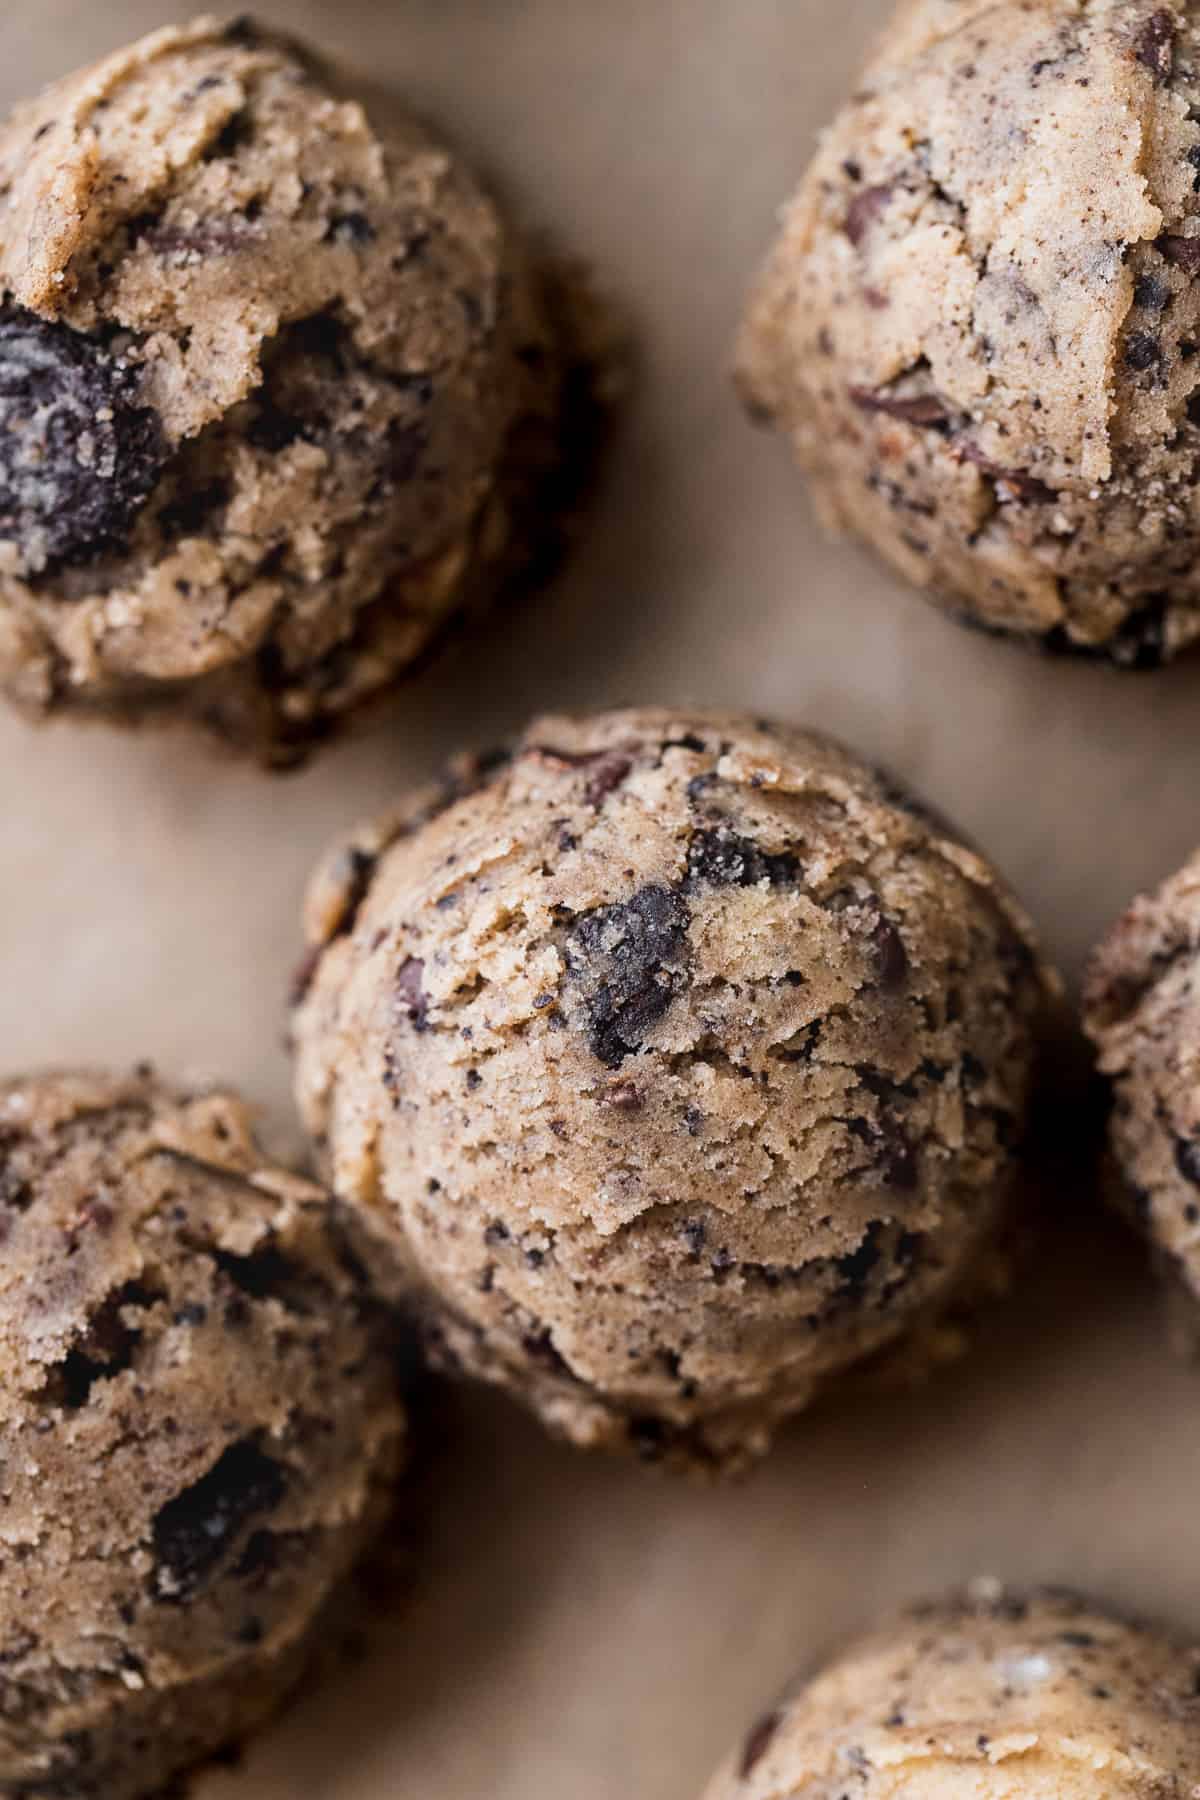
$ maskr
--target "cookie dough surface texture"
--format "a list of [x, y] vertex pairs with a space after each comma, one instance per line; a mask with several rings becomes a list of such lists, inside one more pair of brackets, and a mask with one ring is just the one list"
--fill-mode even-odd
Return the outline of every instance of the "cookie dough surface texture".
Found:
[[1057, 1591], [1019, 1595], [982, 1582], [964, 1598], [922, 1608], [851, 1647], [755, 1725], [726, 1769], [711, 1784], [705, 1800], [918, 1800], [1190, 1800], [1200, 1779], [1200, 1653], [1110, 1616], [1074, 1597]]
[[1104, 654], [1124, 666], [1151, 667], [1200, 636], [1200, 487], [1200, 6], [1168, 0], [1031, 0], [906, 0], [855, 93], [821, 143], [753, 298], [739, 350], [740, 383], [753, 412], [789, 433], [828, 523], [860, 534], [905, 575], [970, 622], [1033, 636], [1051, 649]]
[[462, 162], [415, 123], [388, 110], [375, 124], [303, 48], [253, 25], [206, 20], [160, 31], [18, 108], [0, 132], [0, 686], [31, 711], [190, 712], [229, 741], [286, 761], [411, 664], [449, 622], [517, 566], [557, 465], [564, 370], [551, 317], [559, 299]]
[[1190, 1340], [1196, 1337], [1200, 1300], [1200, 985], [1200, 853], [1153, 893], [1139, 897], [1113, 928], [1092, 959], [1085, 988], [1084, 1024], [1096, 1047], [1099, 1070], [1109, 1083], [1112, 1102], [1109, 1131], [1113, 1159], [1120, 1177], [1119, 1198], [1157, 1252], [1160, 1265], [1180, 1300], [1179, 1324]]
[[471, 767], [336, 852], [312, 885], [307, 920], [310, 951], [294, 1021], [299, 1101], [338, 1190], [375, 1228], [440, 1360], [509, 1387], [568, 1438], [697, 1465], [731, 1465], [764, 1448], [777, 1419], [805, 1405], [824, 1381], [930, 1323], [980, 1271], [1017, 1183], [1043, 981], [1025, 921], [990, 868], [887, 782], [822, 738], [730, 717], [649, 711], [535, 722], [510, 758]]
[[256, 1725], [294, 1683], [333, 1595], [382, 1518], [404, 1435], [391, 1364], [325, 1194], [265, 1163], [239, 1103], [224, 1094], [182, 1099], [151, 1080], [68, 1075], [0, 1085], [0, 1360], [0, 1467], [0, 1793], [33, 1800], [137, 1800]]

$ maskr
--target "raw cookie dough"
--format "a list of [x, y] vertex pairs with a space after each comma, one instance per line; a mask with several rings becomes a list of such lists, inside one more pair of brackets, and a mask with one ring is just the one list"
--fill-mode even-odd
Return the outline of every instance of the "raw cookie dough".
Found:
[[1084, 1026], [1096, 1047], [1100, 1072], [1108, 1083], [1112, 1100], [1108, 1135], [1118, 1176], [1115, 1197], [1149, 1240], [1177, 1301], [1176, 1320], [1189, 1345], [1200, 1342], [1200, 851], [1153, 893], [1137, 898], [1093, 955], [1085, 985]]
[[1200, 1653], [1109, 1615], [1063, 1591], [1009, 1592], [991, 1581], [976, 1583], [962, 1598], [914, 1609], [900, 1621], [852, 1645], [752, 1728], [738, 1751], [707, 1791], [707, 1800], [876, 1800], [1192, 1800], [1200, 1782]]
[[731, 1466], [765, 1449], [775, 1422], [807, 1404], [826, 1380], [932, 1322], [978, 1274], [1019, 1182], [1043, 978], [1027, 923], [990, 867], [893, 786], [823, 738], [723, 715], [645, 711], [536, 721], [509, 758], [460, 767], [448, 782], [338, 849], [311, 889], [295, 1031], [298, 1099], [338, 1191], [376, 1232], [439, 1362], [509, 1387], [568, 1439], [698, 1466]]
[[561, 437], [567, 412], [584, 427], [586, 372], [571, 360], [586, 324], [569, 277], [535, 266], [461, 160], [405, 116], [374, 124], [307, 51], [242, 19], [224, 27], [208, 18], [158, 32], [20, 107], [0, 133], [0, 688], [30, 712], [187, 713], [227, 740], [273, 762], [293, 761], [346, 713], [407, 670], [456, 617], [546, 557], [569, 482]]
[[0, 1358], [0, 1469], [0, 1793], [28, 1800], [134, 1800], [254, 1727], [294, 1683], [335, 1592], [383, 1518], [404, 1435], [391, 1357], [326, 1195], [263, 1161], [241, 1103], [226, 1094], [179, 1097], [149, 1078], [62, 1075], [0, 1085]]
[[862, 535], [902, 573], [969, 623], [1028, 635], [1049, 649], [1105, 655], [1123, 667], [1152, 668], [1200, 636], [1200, 5], [1148, 0], [1003, 0], [907, 0], [808, 172], [752, 301], [739, 350], [739, 378], [751, 411], [789, 433], [828, 524]]

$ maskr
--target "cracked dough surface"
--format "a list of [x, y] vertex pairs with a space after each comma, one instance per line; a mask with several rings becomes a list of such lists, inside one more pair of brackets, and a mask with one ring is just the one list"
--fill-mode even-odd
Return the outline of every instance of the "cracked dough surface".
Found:
[[1167, 0], [1031, 0], [906, 0], [857, 89], [823, 139], [752, 299], [739, 348], [739, 380], [752, 411], [788, 432], [828, 523], [863, 536], [903, 574], [970, 623], [1030, 635], [1052, 650], [1104, 654], [1123, 666], [1152, 667], [1200, 636], [1200, 488], [1200, 8]]
[[509, 1387], [569, 1439], [697, 1465], [732, 1465], [764, 1449], [776, 1421], [806, 1404], [826, 1381], [933, 1321], [978, 1271], [1018, 1187], [1039, 1017], [1046, 989], [1027, 923], [990, 867], [893, 785], [823, 738], [723, 715], [644, 711], [535, 721], [511, 756], [471, 763], [337, 850], [311, 886], [295, 1028], [298, 1100], [338, 1191], [375, 1231], [439, 1361]]
[[390, 1356], [325, 1194], [264, 1161], [240, 1101], [223, 1094], [180, 1097], [150, 1078], [65, 1075], [0, 1084], [0, 1468], [0, 1792], [27, 1800], [135, 1800], [258, 1724], [296, 1680], [332, 1596], [383, 1518], [404, 1435]]
[[545, 549], [562, 484], [559, 437], [568, 371], [567, 290], [527, 252], [462, 161], [412, 120], [389, 109], [376, 124], [303, 47], [249, 24], [203, 20], [162, 30], [59, 84], [13, 113], [0, 135], [0, 684], [26, 710], [189, 714], [235, 745], [286, 763], [414, 662], [450, 623]]
[[1200, 1300], [1200, 863], [1199, 852], [1154, 892], [1137, 898], [1093, 954], [1085, 987], [1084, 1025], [1096, 1048], [1099, 1071], [1109, 1084], [1112, 1105], [1108, 1130], [1113, 1159], [1122, 1179], [1118, 1197], [1154, 1248], [1161, 1269], [1185, 1304], [1178, 1321], [1189, 1339], [1195, 1340]]
[[914, 1609], [901, 1620], [853, 1644], [754, 1726], [730, 1763], [708, 1789], [707, 1800], [968, 1800], [1191, 1800], [1200, 1781], [1200, 1654], [1060, 1591], [1006, 1592], [995, 1582], [979, 1582], [960, 1598]]

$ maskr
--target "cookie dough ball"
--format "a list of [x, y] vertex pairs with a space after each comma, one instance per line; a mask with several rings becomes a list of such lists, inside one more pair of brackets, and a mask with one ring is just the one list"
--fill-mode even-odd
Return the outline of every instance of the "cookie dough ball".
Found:
[[60, 84], [16, 112], [0, 133], [0, 688], [29, 711], [189, 714], [232, 743], [285, 763], [414, 663], [449, 623], [544, 552], [564, 480], [560, 440], [571, 373], [567, 293], [528, 254], [461, 160], [407, 117], [369, 118], [303, 48], [241, 20], [228, 26], [204, 19], [161, 31]]
[[1186, 1649], [1058, 1590], [1021, 1595], [981, 1581], [963, 1598], [915, 1609], [901, 1621], [853, 1645], [757, 1724], [706, 1794], [709, 1800], [844, 1800], [851, 1789], [856, 1800], [1188, 1800], [1200, 1782], [1200, 1651]]
[[1179, 1326], [1200, 1343], [1200, 984], [1200, 856], [1199, 852], [1154, 893], [1137, 898], [1093, 955], [1085, 986], [1084, 1022], [1111, 1092], [1109, 1132], [1113, 1160], [1120, 1177], [1115, 1196], [1148, 1238], [1177, 1297], [1187, 1303], [1178, 1311]]
[[1200, 104], [1200, 7], [1187, 0], [1101, 0], [1082, 9], [1071, 0], [908, 0], [807, 173], [751, 304], [740, 348], [740, 379], [752, 410], [789, 433], [828, 523], [864, 537], [903, 574], [970, 623], [1025, 635], [1051, 649], [1104, 655], [1123, 667], [1150, 668], [1200, 637]]
[[839, 1373], [929, 1326], [989, 1264], [1019, 1176], [1043, 983], [1027, 924], [990, 868], [892, 785], [824, 739], [733, 717], [648, 710], [534, 723], [509, 760], [471, 767], [337, 852], [313, 885], [306, 918], [310, 952], [294, 1022], [300, 1103], [338, 1191], [377, 1232], [438, 1361], [508, 1387], [568, 1439], [699, 1466], [730, 1466], [765, 1448], [773, 1426]]
[[135, 1800], [254, 1727], [294, 1683], [335, 1592], [382, 1519], [404, 1432], [390, 1357], [326, 1196], [263, 1161], [241, 1104], [225, 1094], [180, 1098], [151, 1080], [76, 1075], [0, 1085], [0, 1358], [0, 1469], [0, 1793], [26, 1800]]

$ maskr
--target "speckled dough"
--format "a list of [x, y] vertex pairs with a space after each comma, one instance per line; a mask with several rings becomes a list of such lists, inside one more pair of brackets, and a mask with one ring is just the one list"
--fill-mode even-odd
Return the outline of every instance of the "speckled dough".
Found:
[[510, 1387], [570, 1439], [701, 1465], [732, 1465], [765, 1448], [775, 1421], [805, 1405], [827, 1379], [927, 1324], [957, 1294], [1006, 1215], [1019, 1170], [1043, 982], [1026, 923], [989, 867], [893, 787], [824, 739], [732, 717], [649, 711], [535, 722], [510, 758], [471, 766], [337, 852], [311, 888], [296, 1030], [299, 1102], [341, 1193], [374, 1226], [441, 1361]]
[[906, 0], [854, 95], [822, 142], [753, 299], [739, 351], [740, 381], [751, 409], [789, 432], [828, 523], [864, 536], [901, 572], [971, 623], [1030, 635], [1050, 649], [1102, 654], [1127, 667], [1153, 667], [1200, 636], [1200, 6], [1179, 0]]
[[1085, 988], [1084, 1024], [1097, 1049], [1099, 1069], [1111, 1088], [1110, 1141], [1120, 1180], [1115, 1194], [1153, 1246], [1174, 1294], [1187, 1303], [1178, 1311], [1178, 1323], [1189, 1342], [1200, 1341], [1200, 959], [1200, 856], [1199, 852], [1154, 893], [1137, 898], [1092, 957]]
[[24, 1800], [136, 1800], [260, 1722], [295, 1680], [331, 1597], [382, 1519], [404, 1434], [390, 1357], [326, 1196], [263, 1161], [240, 1103], [225, 1094], [177, 1097], [149, 1078], [62, 1076], [0, 1085], [0, 1469], [0, 1793]]
[[1058, 1591], [1006, 1592], [995, 1582], [979, 1582], [963, 1598], [915, 1609], [902, 1620], [853, 1645], [754, 1726], [739, 1750], [708, 1790], [706, 1800], [951, 1800], [1193, 1800], [1200, 1783], [1200, 1654]]
[[544, 552], [564, 480], [559, 437], [569, 385], [567, 338], [584, 317], [557, 276], [535, 267], [463, 162], [403, 115], [375, 125], [303, 48], [248, 24], [207, 20], [158, 32], [20, 107], [0, 134], [0, 687], [29, 711], [185, 712], [272, 761], [288, 761], [414, 662], [446, 625]]

